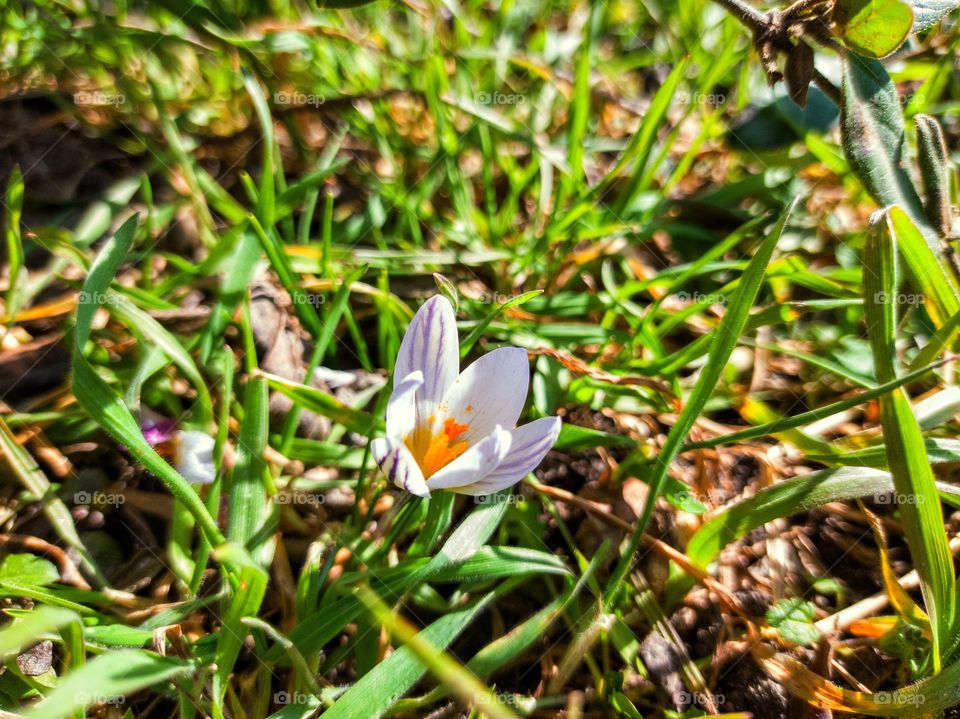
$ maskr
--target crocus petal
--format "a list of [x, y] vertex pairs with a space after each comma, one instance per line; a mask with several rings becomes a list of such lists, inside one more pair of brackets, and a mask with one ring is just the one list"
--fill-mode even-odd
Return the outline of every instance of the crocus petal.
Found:
[[208, 434], [197, 431], [190, 430], [178, 432], [174, 464], [176, 469], [190, 484], [208, 484], [214, 481], [216, 474], [213, 455], [215, 439]]
[[389, 438], [379, 438], [372, 441], [370, 445], [372, 455], [383, 472], [392, 483], [404, 490], [421, 497], [430, 497], [430, 491], [424, 480], [423, 474], [413, 456], [403, 443]]
[[436, 405], [440, 402], [459, 372], [459, 345], [453, 307], [445, 297], [438, 295], [424, 303], [412, 320], [402, 341], [396, 362], [394, 376], [403, 379], [417, 371], [422, 372], [423, 384], [416, 394], [418, 420], [422, 422], [433, 413]]
[[154, 422], [150, 422], [142, 424], [142, 431], [144, 438], [152, 447], [168, 441], [174, 436], [176, 429], [176, 423], [173, 419]]
[[177, 424], [175, 420], [159, 414], [146, 407], [141, 407], [140, 412], [140, 425], [145, 440], [152, 446], [167, 442], [175, 437], [177, 430]]
[[546, 417], [534, 421], [510, 431], [511, 439], [510, 450], [497, 467], [480, 481], [458, 490], [462, 494], [483, 495], [495, 492], [517, 483], [538, 466], [546, 454], [556, 441], [561, 428], [561, 420], [556, 417]]
[[480, 481], [494, 471], [509, 451], [511, 443], [511, 434], [497, 425], [489, 435], [472, 445], [461, 455], [429, 477], [427, 484], [430, 490], [449, 489], [456, 491], [461, 487]]
[[460, 438], [472, 443], [490, 434], [496, 426], [511, 428], [515, 426], [525, 402], [529, 380], [529, 367], [526, 349], [506, 346], [482, 356], [464, 370], [454, 381], [439, 408], [440, 418], [451, 417], [459, 424], [469, 425]]
[[418, 370], [402, 378], [398, 374], [395, 378], [395, 384], [386, 408], [386, 434], [396, 440], [409, 434], [414, 428], [416, 421], [416, 409], [415, 400], [416, 392], [422, 387], [424, 380], [422, 372]]

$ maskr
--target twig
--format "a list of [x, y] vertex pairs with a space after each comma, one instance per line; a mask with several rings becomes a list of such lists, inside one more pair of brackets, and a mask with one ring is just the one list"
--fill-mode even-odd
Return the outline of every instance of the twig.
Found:
[[814, 70], [813, 82], [831, 99], [840, 107], [842, 100], [842, 95], [840, 90], [827, 78], [818, 70]]
[[[657, 538], [645, 533], [642, 538], [644, 543], [657, 552], [676, 563], [681, 569], [709, 590], [714, 592], [729, 611], [746, 619], [750, 618], [735, 596], [705, 570], [695, 564], [686, 554]], [[633, 524], [609, 512], [608, 508], [597, 502], [580, 497], [560, 488], [542, 484], [536, 481], [529, 482], [533, 489], [554, 499], [576, 506], [590, 514], [629, 533], [633, 531]]]
[[[817, 627], [823, 634], [838, 633], [846, 630], [855, 622], [870, 616], [886, 606], [889, 602], [889, 595], [884, 591], [862, 600], [830, 616], [816, 622]], [[915, 569], [898, 579], [898, 583], [908, 591], [916, 589], [919, 585], [919, 577]], [[953, 553], [960, 553], [960, 537], [953, 537], [950, 541], [950, 547]]]
[[0, 545], [12, 545], [21, 547], [29, 551], [47, 555], [56, 563], [60, 572], [62, 583], [70, 584], [84, 590], [91, 590], [90, 586], [85, 580], [72, 560], [62, 549], [40, 538], [29, 535], [4, 534], [0, 534]]
[[[779, 25], [778, 20], [805, 9], [808, 4], [807, 0], [800, 0], [781, 14], [775, 16], [770, 13], [765, 13], [757, 10], [743, 0], [713, 0], [719, 5], [723, 7], [743, 24], [751, 30], [754, 36], [755, 44], [759, 44], [761, 38], [771, 33], [775, 26]], [[819, 70], [814, 70], [813, 79], [814, 84], [839, 106], [841, 105], [841, 91], [827, 78]], [[842, 48], [835, 43], [826, 38], [819, 39], [838, 52], [842, 52]]]
[[770, 18], [767, 14], [757, 10], [742, 0], [713, 0], [718, 4], [722, 6], [739, 20], [743, 24], [747, 26], [756, 34], [765, 31], [770, 25]]

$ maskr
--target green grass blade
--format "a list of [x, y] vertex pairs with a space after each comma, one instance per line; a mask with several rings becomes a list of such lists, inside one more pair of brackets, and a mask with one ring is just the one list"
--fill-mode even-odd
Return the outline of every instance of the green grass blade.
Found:
[[[410, 646], [404, 646], [393, 653], [371, 671], [362, 677], [323, 714], [328, 719], [377, 719], [386, 715], [392, 705], [429, 670]], [[434, 660], [437, 655], [424, 648], [429, 645], [438, 652], [446, 648], [490, 602], [494, 595], [490, 593], [469, 607], [444, 615], [417, 634], [420, 653], [429, 653]]]
[[111, 281], [129, 252], [137, 226], [137, 216], [132, 216], [104, 245], [92, 266], [82, 290], [91, 301], [78, 304], [73, 355], [74, 372], [71, 387], [77, 400], [96, 422], [119, 442], [126, 446], [133, 456], [164, 483], [177, 500], [183, 503], [213, 546], [221, 544], [225, 541], [215, 521], [189, 483], [147, 443], [136, 420], [125, 405], [122, 398], [107, 385], [83, 354], [83, 349], [90, 337], [92, 319], [97, 309], [104, 300]]
[[5, 227], [5, 235], [9, 283], [6, 294], [4, 311], [8, 322], [12, 323], [22, 300], [21, 283], [25, 274], [25, 256], [20, 228], [22, 212], [24, 191], [23, 178], [19, 167], [14, 167], [9, 178], [4, 202], [6, 210]]
[[[955, 606], [953, 562], [944, 527], [941, 507], [932, 471], [926, 454], [923, 436], [905, 391], [900, 388], [880, 397], [880, 415], [888, 462], [896, 489], [899, 509], [912, 559], [920, 577], [925, 608], [931, 620], [934, 668], [939, 669], [941, 648], [947, 646]], [[896, 237], [888, 231], [889, 211], [882, 211], [872, 218], [863, 260], [866, 321], [878, 381], [885, 383], [896, 378], [896, 294], [898, 290], [897, 253]]]
[[933, 363], [953, 341], [960, 329], [960, 312], [957, 312], [935, 331], [928, 341], [914, 357], [908, 365], [908, 369], [912, 374], [917, 368]]
[[263, 227], [257, 218], [251, 215], [248, 219], [283, 287], [289, 294], [293, 303], [293, 308], [298, 317], [314, 338], [323, 335], [323, 325], [315, 310], [308, 293], [301, 287], [288, 258], [283, 245], [273, 233]]
[[494, 578], [517, 576], [525, 574], [554, 575], [570, 575], [570, 570], [562, 560], [554, 555], [544, 551], [521, 547], [482, 547], [472, 557], [456, 567], [441, 571], [431, 576], [431, 580], [443, 582], [484, 581]]
[[894, 489], [890, 473], [881, 470], [858, 467], [844, 467], [819, 471], [786, 480], [761, 490], [755, 495], [736, 503], [713, 517], [696, 531], [687, 546], [687, 555], [697, 564], [705, 566], [716, 557], [723, 548], [758, 527], [777, 518], [790, 516], [830, 502], [848, 500], [871, 495], [886, 495]]
[[367, 435], [381, 426], [383, 422], [364, 411], [355, 409], [345, 404], [327, 392], [268, 373], [263, 373], [270, 387], [282, 393], [309, 410], [331, 419], [360, 434]]
[[247, 617], [257, 616], [265, 594], [268, 580], [267, 574], [250, 560], [249, 556], [235, 544], [228, 544], [218, 547], [214, 552], [215, 558], [225, 564], [236, 567], [239, 575], [238, 588], [232, 597], [228, 599], [228, 607], [223, 617], [223, 625], [217, 634], [216, 661], [216, 670], [213, 676], [213, 716], [217, 719], [222, 719], [223, 715], [222, 703], [228, 686], [228, 680], [241, 649], [248, 630], [242, 620]]
[[239, 234], [227, 274], [222, 283], [217, 303], [213, 308], [208, 322], [201, 339], [201, 358], [206, 361], [214, 348], [214, 344], [221, 336], [234, 311], [241, 301], [256, 272], [257, 263], [261, 256], [261, 247], [256, 233], [251, 228], [245, 227]]
[[498, 305], [481, 320], [471, 331], [461, 343], [460, 352], [461, 358], [465, 357], [493, 320], [508, 309], [519, 306], [542, 294], [543, 290], [534, 290], [510, 299], [503, 303]]
[[[458, 697], [463, 705], [474, 709], [490, 719], [516, 719], [516, 715], [511, 711], [470, 671], [462, 666], [427, 637], [430, 633], [442, 643], [449, 643], [447, 636], [438, 629], [430, 627], [419, 633], [410, 624], [394, 614], [386, 604], [368, 587], [359, 587], [358, 595], [367, 610], [393, 637], [404, 645], [398, 652], [407, 650], [412, 659], [405, 662], [406, 656], [394, 661], [389, 675], [384, 674], [383, 679], [394, 682], [396, 686], [384, 686], [371, 682], [371, 687], [388, 696], [388, 706], [393, 704], [393, 698], [398, 690], [403, 692], [401, 679], [408, 680], [405, 675], [416, 661], [425, 666], [442, 684]], [[352, 700], [359, 703], [368, 702], [367, 707], [377, 701], [368, 693]], [[368, 676], [384, 671], [378, 665]], [[338, 703], [350, 700], [349, 691]], [[364, 676], [358, 686], [368, 677]], [[375, 709], [372, 716], [378, 716]], [[336, 704], [330, 711], [335, 712]]]
[[[943, 326], [960, 311], [960, 296], [954, 277], [948, 273], [908, 214], [898, 207], [894, 205], [885, 212], [882, 231], [890, 233], [894, 238], [896, 246], [904, 260], [913, 284], [922, 295], [922, 299], [934, 324], [938, 328]], [[907, 303], [899, 302], [900, 305], [917, 303]]]
[[[329, 349], [341, 320], [349, 310], [350, 290], [353, 283], [359, 280], [365, 272], [365, 268], [360, 268], [352, 273], [340, 284], [335, 293], [329, 309], [325, 312], [323, 323], [324, 328], [322, 334], [314, 339], [315, 343], [306, 370], [305, 377], [311, 377], [316, 369], [321, 365]], [[285, 418], [279, 450], [284, 454], [288, 452], [294, 437], [298, 425], [301, 409], [295, 402]]]
[[180, 369], [193, 385], [197, 393], [198, 409], [196, 420], [197, 425], [206, 429], [206, 424], [212, 420], [212, 403], [206, 383], [193, 359], [177, 338], [162, 326], [159, 322], [119, 293], [111, 293], [106, 304], [111, 313], [125, 323], [144, 348], [159, 349]]
[[562, 204], [562, 197], [569, 196], [571, 188], [576, 187], [582, 182], [584, 171], [584, 136], [587, 129], [591, 99], [590, 73], [594, 57], [594, 37], [599, 17], [603, 10], [603, 3], [591, 3], [590, 8], [590, 16], [583, 25], [582, 36], [574, 81], [570, 123], [567, 137], [569, 174], [564, 177], [561, 196], [557, 202], [558, 206]]
[[264, 227], [268, 230], [273, 227], [275, 220], [276, 201], [275, 190], [275, 157], [276, 145], [272, 117], [261, 87], [258, 81], [248, 71], [243, 71], [244, 84], [251, 98], [262, 131], [262, 155], [263, 159], [260, 178], [258, 216]]
[[8, 658], [16, 655], [36, 643], [39, 637], [58, 630], [69, 624], [80, 621], [79, 615], [72, 611], [58, 607], [40, 606], [26, 617], [18, 618], [4, 626], [0, 633], [0, 657]]
[[604, 599], [605, 607], [611, 606], [618, 589], [630, 570], [654, 506], [667, 478], [669, 467], [678, 454], [688, 433], [711, 395], [747, 323], [766, 270], [793, 206], [791, 205], [770, 233], [764, 238], [743, 274], [738, 288], [720, 324], [713, 334], [707, 362], [681, 412], [658, 455], [650, 476], [648, 497], [643, 510], [636, 524], [627, 549], [622, 556], [609, 580]]
[[628, 165], [633, 163], [632, 176], [617, 201], [618, 214], [622, 214], [641, 188], [641, 179], [654, 147], [659, 132], [662, 128], [668, 111], [675, 100], [681, 82], [685, 76], [689, 62], [689, 56], [677, 63], [653, 97], [650, 106], [644, 114], [642, 123], [612, 170], [605, 176], [601, 186], [605, 188], [614, 182]]
[[737, 443], [766, 436], [805, 425], [867, 403], [905, 385], [923, 378], [942, 363], [937, 362], [912, 371], [889, 382], [878, 385], [849, 398], [822, 407], [743, 430], [685, 444], [681, 451], [686, 451]]
[[[421, 582], [426, 582], [442, 572], [450, 572], [471, 558], [487, 541], [499, 525], [508, 507], [508, 503], [495, 499], [504, 495], [498, 493], [488, 502], [481, 505], [463, 520], [450, 535], [437, 553], [420, 569], [411, 573], [406, 573], [390, 586], [390, 591], [398, 595], [405, 593]], [[362, 606], [356, 596], [346, 596], [327, 606], [322, 611], [303, 620], [289, 634], [303, 655], [309, 655], [319, 651], [362, 612]], [[282, 652], [275, 647], [267, 656], [268, 660], [275, 661], [281, 658]]]
[[72, 515], [64, 503], [54, 492], [47, 477], [37, 464], [30, 453], [19, 444], [4, 418], [0, 415], [0, 449], [15, 476], [29, 493], [41, 501], [44, 514], [54, 530], [68, 547], [77, 552], [83, 567], [103, 586], [109, 585], [107, 579], [99, 568], [90, 552], [78, 534]]
[[[244, 418], [238, 439], [236, 460], [226, 492], [229, 499], [228, 510], [227, 539], [245, 546], [265, 564], [269, 564], [273, 552], [270, 540], [272, 532], [261, 534], [267, 520], [268, 510], [267, 499], [268, 485], [267, 468], [262, 456], [267, 446], [268, 420], [268, 391], [266, 379], [261, 376], [251, 376], [247, 382], [245, 390]], [[262, 543], [258, 546], [253, 546], [252, 541], [258, 538]]]
[[24, 714], [24, 719], [62, 719], [93, 704], [105, 703], [148, 687], [165, 684], [176, 678], [186, 677], [196, 671], [192, 664], [140, 650], [126, 649], [106, 653], [94, 658], [81, 667], [67, 674], [47, 696]]

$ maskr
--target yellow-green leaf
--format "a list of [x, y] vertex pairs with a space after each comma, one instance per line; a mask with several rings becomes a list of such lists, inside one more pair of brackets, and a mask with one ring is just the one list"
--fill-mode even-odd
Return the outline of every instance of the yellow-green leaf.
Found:
[[838, 0], [834, 6], [833, 17], [840, 35], [848, 47], [858, 54], [872, 58], [882, 58], [895, 51], [903, 43], [913, 24], [913, 12], [910, 6], [900, 0]]

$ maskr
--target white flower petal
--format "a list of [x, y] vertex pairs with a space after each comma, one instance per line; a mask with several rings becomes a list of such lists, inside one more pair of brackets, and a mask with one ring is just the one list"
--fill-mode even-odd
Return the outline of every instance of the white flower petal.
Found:
[[512, 430], [510, 450], [497, 467], [483, 479], [458, 491], [465, 494], [483, 495], [492, 493], [513, 485], [521, 480], [538, 466], [546, 454], [556, 441], [561, 428], [561, 420], [556, 417], [546, 417], [534, 421]]
[[461, 487], [480, 481], [497, 467], [510, 450], [511, 434], [497, 425], [490, 434], [471, 446], [458, 457], [440, 469], [427, 479], [427, 485], [431, 490], [444, 489], [459, 491]]
[[377, 438], [371, 442], [371, 452], [375, 460], [388, 479], [398, 487], [418, 496], [429, 497], [430, 491], [424, 480], [423, 474], [413, 456], [403, 443], [389, 438]]
[[312, 380], [322, 382], [332, 389], [344, 387], [354, 384], [358, 378], [354, 372], [336, 370], [322, 366], [314, 368], [312, 375]]
[[459, 424], [465, 424], [469, 427], [460, 438], [472, 444], [491, 433], [496, 425], [510, 429], [515, 426], [525, 403], [529, 379], [529, 366], [526, 349], [513, 347], [499, 348], [482, 356], [464, 370], [456, 379], [445, 396], [439, 408], [440, 421], [450, 416]]
[[216, 475], [213, 454], [215, 443], [215, 439], [207, 433], [191, 430], [178, 432], [174, 462], [175, 469], [191, 484], [208, 484], [213, 482]]
[[459, 372], [459, 345], [453, 307], [445, 297], [438, 295], [426, 301], [413, 318], [403, 339], [396, 362], [394, 376], [404, 378], [417, 371], [423, 372], [423, 384], [416, 394], [418, 420], [422, 422], [434, 412], [435, 407], [442, 399]]
[[386, 430], [387, 436], [400, 440], [414, 430], [416, 420], [416, 405], [415, 400], [416, 392], [422, 387], [424, 380], [422, 372], [418, 370], [402, 378], [399, 375], [395, 376], [395, 384], [386, 408]]

